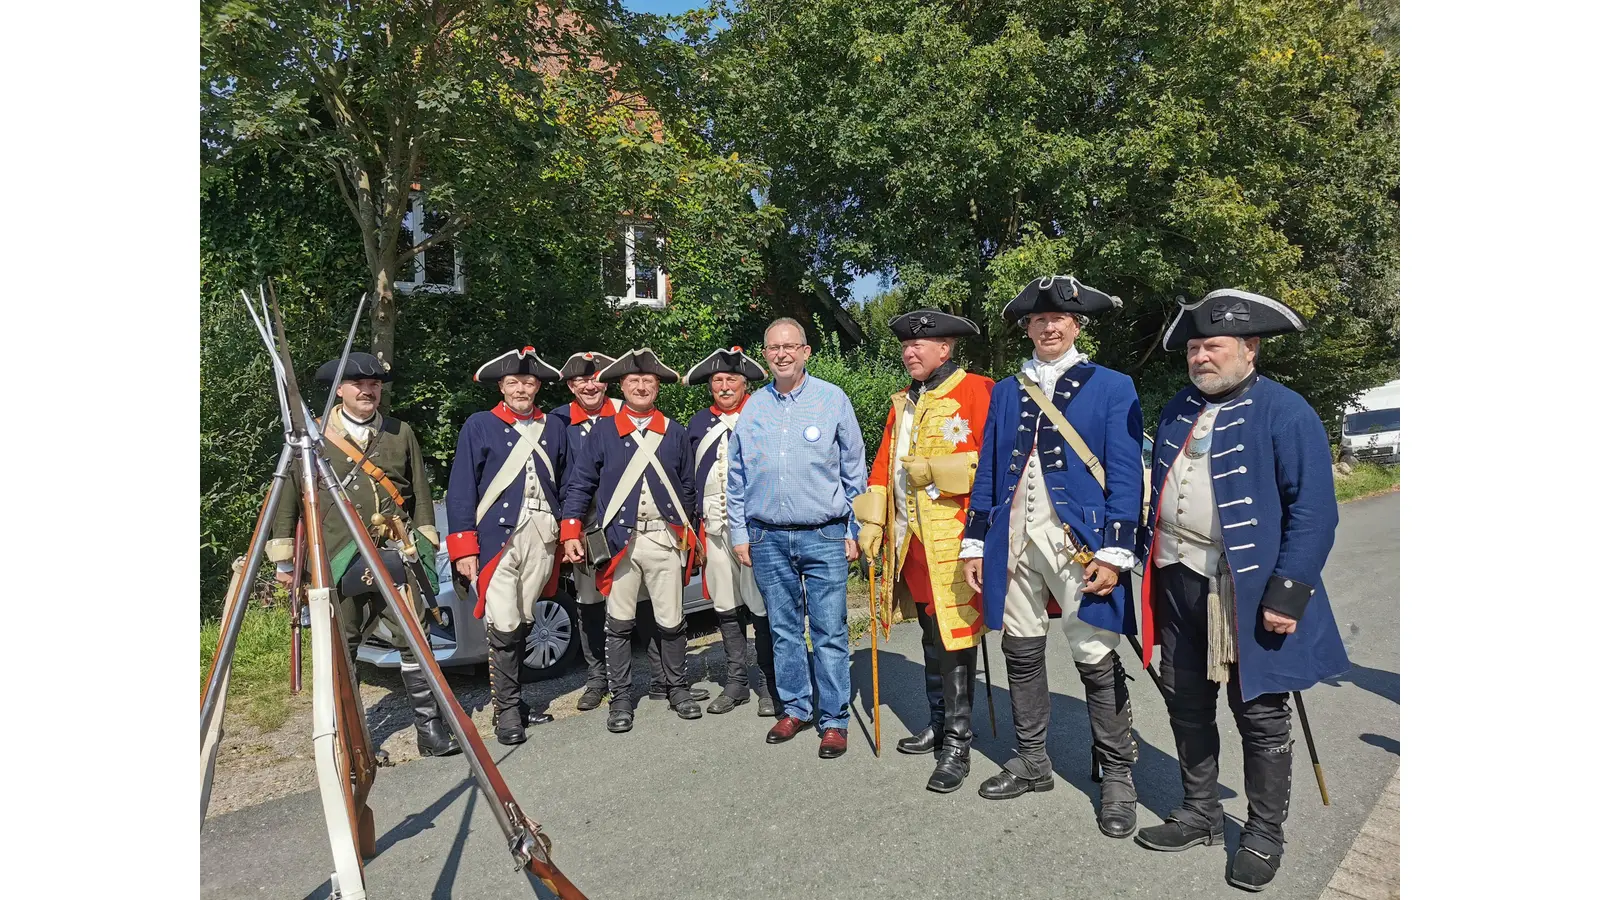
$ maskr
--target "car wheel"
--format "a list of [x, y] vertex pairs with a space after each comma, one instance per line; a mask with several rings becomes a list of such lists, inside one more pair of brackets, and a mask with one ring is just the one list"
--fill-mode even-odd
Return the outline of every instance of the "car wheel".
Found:
[[559, 594], [555, 597], [539, 599], [535, 604], [534, 617], [526, 640], [524, 660], [524, 677], [534, 681], [545, 680], [559, 676], [569, 669], [579, 654], [580, 650], [575, 603], [569, 598]]

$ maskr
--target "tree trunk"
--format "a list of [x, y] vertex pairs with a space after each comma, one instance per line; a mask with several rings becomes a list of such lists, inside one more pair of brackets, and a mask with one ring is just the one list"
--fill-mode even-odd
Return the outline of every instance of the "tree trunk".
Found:
[[393, 366], [397, 310], [394, 294], [395, 263], [391, 260], [384, 264], [380, 264], [373, 274], [373, 284], [371, 302], [372, 350], [373, 355]]

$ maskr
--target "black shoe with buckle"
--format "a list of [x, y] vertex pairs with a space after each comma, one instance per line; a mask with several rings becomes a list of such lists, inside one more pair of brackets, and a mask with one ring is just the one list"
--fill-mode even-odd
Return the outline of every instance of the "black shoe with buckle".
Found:
[[1265, 854], [1246, 846], [1241, 846], [1233, 856], [1232, 865], [1225, 879], [1229, 884], [1247, 891], [1256, 892], [1263, 890], [1273, 879], [1281, 863], [1281, 854]]
[[1170, 817], [1163, 824], [1140, 829], [1135, 837], [1135, 843], [1148, 849], [1164, 852], [1178, 852], [1197, 846], [1218, 844], [1224, 842], [1224, 833], [1221, 824], [1211, 829], [1195, 828]]

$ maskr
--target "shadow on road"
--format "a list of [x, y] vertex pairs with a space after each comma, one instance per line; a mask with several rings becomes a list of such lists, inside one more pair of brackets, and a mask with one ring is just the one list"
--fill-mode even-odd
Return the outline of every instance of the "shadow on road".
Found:
[[1338, 687], [1348, 683], [1385, 698], [1396, 704], [1400, 704], [1400, 676], [1395, 673], [1353, 664], [1351, 670], [1343, 675], [1324, 680], [1323, 683]]
[[1363, 733], [1358, 738], [1365, 743], [1377, 747], [1397, 756], [1400, 755], [1400, 744], [1398, 740], [1385, 736], [1368, 733]]

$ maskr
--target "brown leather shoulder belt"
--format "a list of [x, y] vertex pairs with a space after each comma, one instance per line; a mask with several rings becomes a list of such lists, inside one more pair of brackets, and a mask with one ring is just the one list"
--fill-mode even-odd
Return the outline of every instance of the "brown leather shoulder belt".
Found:
[[358, 462], [363, 472], [384, 489], [392, 499], [399, 511], [404, 512], [406, 508], [404, 499], [394, 484], [382, 469], [371, 462], [361, 450], [330, 430], [324, 428], [323, 437], [354, 461]]

